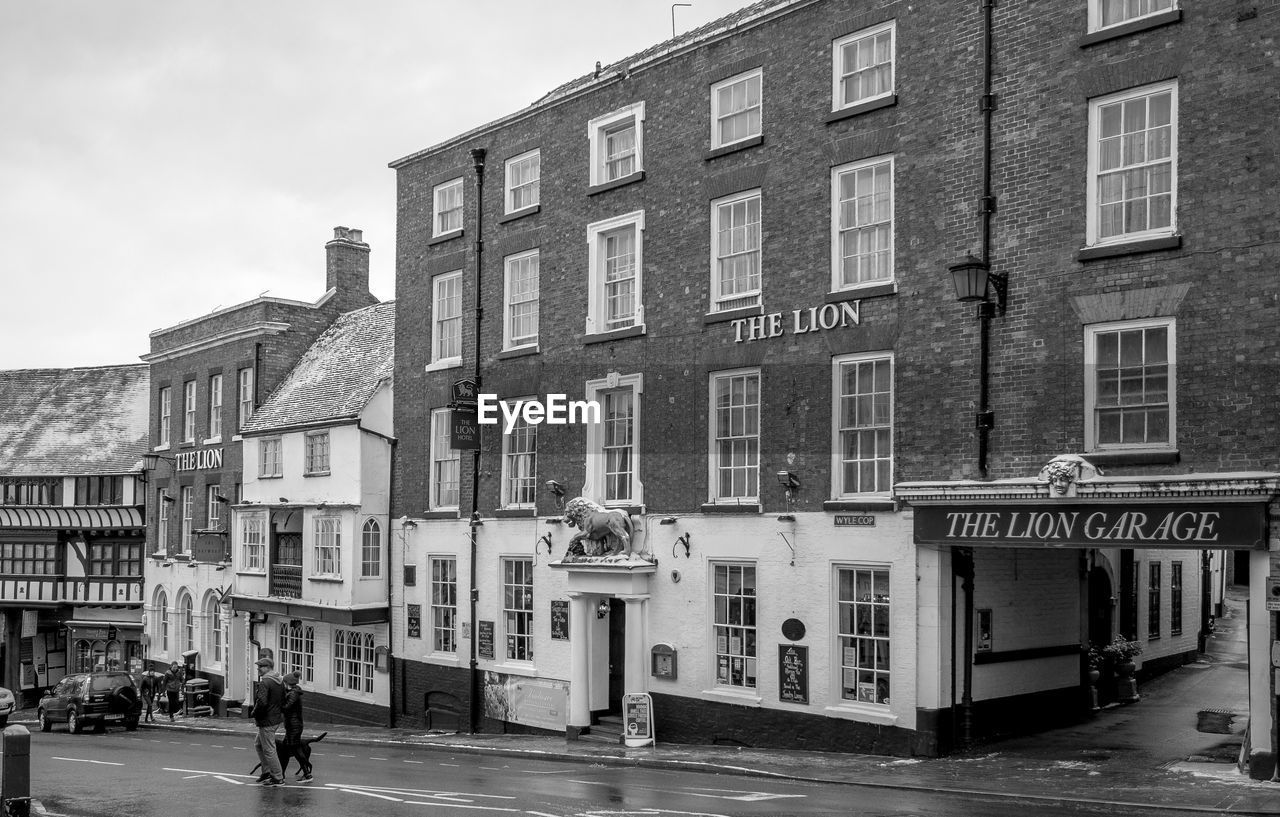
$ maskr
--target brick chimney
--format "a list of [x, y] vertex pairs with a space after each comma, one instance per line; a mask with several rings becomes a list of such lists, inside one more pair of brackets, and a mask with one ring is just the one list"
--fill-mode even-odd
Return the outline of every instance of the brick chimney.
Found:
[[325, 245], [327, 260], [326, 290], [336, 289], [338, 296], [344, 300], [353, 298], [365, 301], [371, 298], [369, 290], [370, 266], [369, 262], [370, 246], [362, 241], [362, 230], [339, 226], [334, 228], [334, 238]]

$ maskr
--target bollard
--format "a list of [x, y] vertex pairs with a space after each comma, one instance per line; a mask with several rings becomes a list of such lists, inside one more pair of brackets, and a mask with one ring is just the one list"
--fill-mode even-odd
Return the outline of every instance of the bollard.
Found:
[[30, 732], [20, 724], [6, 727], [0, 735], [0, 799], [5, 817], [26, 817], [30, 812]]

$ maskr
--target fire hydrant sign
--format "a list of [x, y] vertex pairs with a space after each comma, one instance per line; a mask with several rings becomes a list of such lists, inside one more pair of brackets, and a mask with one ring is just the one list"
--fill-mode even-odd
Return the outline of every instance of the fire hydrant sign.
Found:
[[628, 693], [623, 696], [624, 734], [625, 746], [637, 747], [654, 744], [653, 711], [651, 696], [647, 693]]

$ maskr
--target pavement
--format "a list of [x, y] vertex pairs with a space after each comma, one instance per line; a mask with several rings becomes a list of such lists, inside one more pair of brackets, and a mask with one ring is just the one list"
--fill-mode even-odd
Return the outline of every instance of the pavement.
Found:
[[[561, 736], [432, 733], [417, 729], [309, 724], [307, 734], [327, 729], [326, 743], [377, 745], [396, 744], [462, 753], [475, 753], [624, 766], [639, 766], [894, 789], [957, 793], [1025, 802], [1031, 810], [1037, 802], [1092, 804], [1163, 813], [1258, 815], [1280, 815], [1280, 782], [1252, 780], [1236, 763], [1247, 716], [1247, 667], [1244, 661], [1244, 597], [1235, 594], [1200, 660], [1142, 684], [1140, 702], [1102, 708], [1092, 719], [1075, 726], [988, 744], [967, 753], [936, 759], [662, 743], [640, 749], [569, 740]], [[186, 730], [243, 735], [250, 742], [255, 728], [248, 718], [179, 717], [172, 723], [162, 716], [143, 730]], [[12, 722], [34, 721], [34, 711], [24, 710]]]

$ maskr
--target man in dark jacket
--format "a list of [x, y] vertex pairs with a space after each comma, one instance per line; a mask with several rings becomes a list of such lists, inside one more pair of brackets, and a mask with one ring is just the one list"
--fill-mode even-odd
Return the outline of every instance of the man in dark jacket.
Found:
[[285, 782], [276, 747], [276, 734], [283, 720], [284, 685], [281, 676], [274, 671], [273, 659], [264, 657], [257, 661], [256, 665], [260, 678], [255, 690], [253, 714], [257, 728], [255, 746], [263, 772], [257, 781], [267, 786], [281, 785]]
[[180, 699], [185, 679], [185, 673], [179, 662], [173, 661], [163, 680], [167, 701], [167, 711], [170, 721], [174, 720], [175, 715], [180, 706]]
[[[284, 676], [285, 692], [283, 707], [285, 734], [284, 747], [289, 756], [297, 760], [299, 767], [297, 779], [304, 782], [312, 781], [312, 770], [309, 751], [305, 751], [302, 736], [304, 725], [302, 706], [303, 692], [299, 685], [300, 677], [298, 672], [292, 672]], [[288, 758], [283, 762], [287, 769]]]

